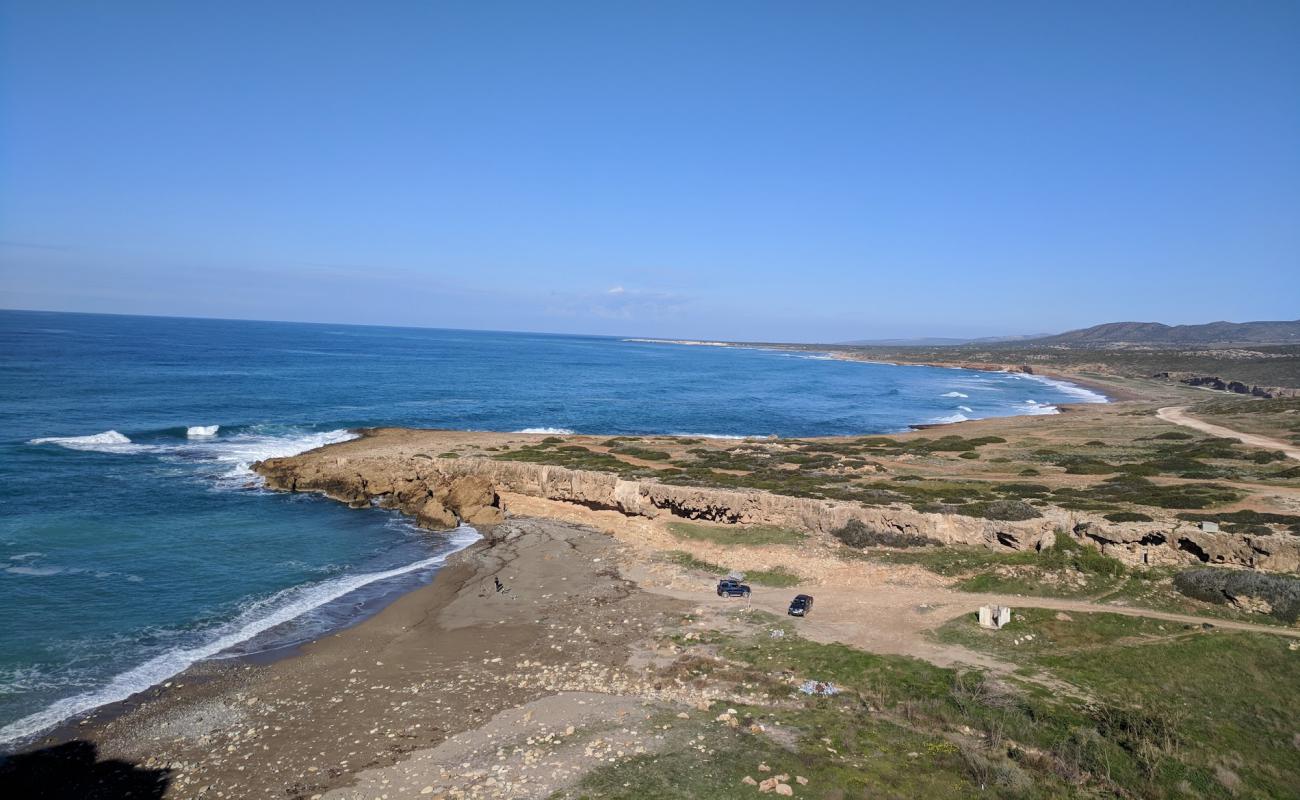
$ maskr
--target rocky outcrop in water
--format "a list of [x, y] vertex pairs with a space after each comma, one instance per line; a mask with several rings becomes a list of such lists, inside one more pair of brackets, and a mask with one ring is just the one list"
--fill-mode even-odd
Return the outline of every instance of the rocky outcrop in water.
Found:
[[365, 439], [286, 458], [270, 459], [253, 466], [273, 490], [317, 492], [355, 507], [378, 506], [399, 508], [430, 530], [452, 528], [458, 519], [473, 525], [492, 525], [504, 519], [502, 495], [517, 494], [650, 518], [665, 516], [743, 525], [776, 525], [828, 535], [855, 519], [876, 531], [914, 536], [945, 543], [1026, 549], [1051, 547], [1057, 530], [1066, 531], [1127, 563], [1148, 565], [1198, 563], [1230, 564], [1277, 571], [1300, 570], [1300, 537], [1247, 535], [1202, 531], [1187, 523], [1115, 524], [1084, 514], [1051, 507], [1040, 507], [1043, 517], [1021, 521], [998, 521], [953, 514], [926, 513], [900, 506], [869, 506], [854, 502], [794, 497], [759, 491], [676, 486], [645, 480], [625, 480], [613, 474], [527, 463], [479, 458], [437, 458], [424, 454], [364, 455]]

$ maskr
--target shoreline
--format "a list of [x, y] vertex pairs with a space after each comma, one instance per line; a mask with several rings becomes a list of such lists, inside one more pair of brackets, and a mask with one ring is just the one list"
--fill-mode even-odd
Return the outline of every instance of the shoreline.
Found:
[[674, 340], [643, 338], [624, 338], [626, 342], [688, 346], [700, 346], [780, 352], [812, 353], [825, 356], [833, 360], [878, 364], [893, 366], [917, 366], [950, 369], [966, 369], [976, 371], [1026, 374], [1065, 382], [1102, 395], [1106, 402], [1148, 399], [1142, 395], [1106, 382], [1058, 369], [1044, 370], [1029, 366], [1005, 363], [992, 364], [983, 362], [949, 361], [893, 361], [885, 359], [863, 357], [851, 351], [837, 350], [820, 350], [813, 346], [802, 347], [776, 344], [756, 344], [695, 340]]
[[[738, 706], [753, 702], [739, 694], [711, 694], [671, 678], [675, 656], [660, 656], [665, 642], [689, 641], [688, 623], [702, 616], [715, 625], [735, 606], [714, 598], [708, 578], [682, 575], [656, 554], [685, 545], [656, 522], [629, 516], [600, 504], [566, 503], [502, 492], [501, 503], [513, 516], [482, 531], [484, 538], [450, 555], [431, 582], [400, 594], [370, 618], [304, 643], [268, 663], [203, 661], [102, 716], [46, 737], [17, 757], [27, 780], [60, 778], [84, 762], [130, 764], [132, 778], [167, 787], [167, 797], [276, 796], [339, 798], [456, 794], [456, 787], [480, 787], [482, 797], [544, 798], [624, 754], [654, 753], [661, 721], [691, 718], [714, 702]], [[819, 614], [797, 630], [816, 641], [838, 642], [870, 652], [913, 656], [941, 666], [977, 664], [995, 670], [1010, 668], [1004, 662], [937, 645], [924, 635], [932, 626], [986, 602], [1159, 617], [1186, 624], [1190, 619], [1148, 610], [1090, 606], [1084, 601], [964, 594], [938, 578], [883, 564], [826, 561], [812, 540], [796, 562], [789, 552], [720, 555], [704, 546], [705, 566], [721, 559], [741, 570], [770, 569], [773, 556], [798, 568], [799, 584], [755, 592], [756, 609], [776, 615], [796, 590], [817, 593]], [[360, 470], [366, 441], [394, 431], [362, 429], [361, 437], [297, 459]], [[539, 740], [567, 756], [543, 765], [552, 771], [540, 779], [527, 757]], [[609, 747], [597, 722], [612, 717], [628, 736]], [[436, 439], [436, 432], [405, 431], [410, 437]], [[414, 442], [410, 458], [433, 448]], [[357, 499], [332, 492], [332, 500], [352, 504]], [[1268, 633], [1300, 636], [1284, 629]]]
[[[402, 597], [431, 584], [427, 583], [383, 593], [387, 599], [381, 601], [379, 610], [350, 619], [340, 626], [324, 630], [303, 641], [270, 648], [274, 651], [287, 650], [286, 655], [265, 657], [262, 651], [252, 654], [221, 657], [221, 653], [246, 643], [265, 631], [259, 632], [232, 644], [210, 655], [200, 657], [178, 672], [163, 677], [121, 698], [107, 701], [86, 709], [74, 712], [51, 726], [15, 740], [24, 743], [15, 748], [10, 742], [0, 746], [0, 758], [6, 753], [21, 752], [31, 748], [34, 744], [58, 735], [73, 732], [80, 726], [96, 720], [106, 720], [130, 711], [142, 695], [147, 695], [161, 688], [166, 683], [173, 682], [200, 665], [226, 662], [237, 663], [271, 661], [294, 657], [300, 649], [322, 639], [327, 638], [362, 623]], [[920, 431], [961, 424], [996, 419], [1054, 415], [1016, 413], [1007, 415], [973, 418], [948, 422], [918, 423], [909, 424], [905, 430]], [[876, 434], [858, 432], [854, 434], [842, 434], [814, 437], [797, 437], [810, 440], [842, 438], [846, 436], [867, 436]], [[984, 371], [999, 371], [990, 369], [960, 365], [927, 365]], [[371, 428], [349, 429], [349, 433], [361, 438], [366, 437]], [[768, 437], [755, 435], [719, 438], [734, 438], [738, 440]], [[446, 569], [447, 563], [437, 567], [433, 580]], [[827, 354], [839, 360], [861, 360], [841, 357], [833, 353]], [[462, 550], [455, 550], [446, 556], [448, 561]], [[335, 598], [322, 605], [341, 600], [346, 594]], [[890, 363], [896, 366], [908, 366], [889, 362], [870, 362], [875, 363]], [[777, 351], [779, 348], [751, 348]], [[593, 436], [601, 434], [574, 434], [582, 436]], [[691, 438], [688, 434], [674, 438]], [[744, 347], [741, 345], [719, 345], [734, 347]], [[1076, 382], [1063, 376], [1061, 380]], [[48, 708], [33, 713], [40, 714]], [[13, 723], [22, 722], [23, 717]], [[473, 542], [466, 547], [476, 546]], [[1112, 402], [1108, 397], [1104, 402]], [[300, 613], [308, 613], [309, 608]], [[63, 698], [58, 703], [71, 698]], [[1075, 405], [1064, 403], [1060, 405]]]
[[[313, 796], [348, 785], [359, 772], [394, 766], [413, 750], [438, 746], [450, 736], [479, 727], [497, 714], [549, 695], [537, 676], [562, 664], [601, 665], [605, 671], [622, 669], [631, 655], [630, 644], [678, 603], [642, 592], [619, 574], [620, 545], [604, 533], [555, 521], [520, 517], [484, 531], [484, 538], [452, 554], [430, 583], [402, 592], [371, 617], [296, 646], [263, 664], [248, 658], [199, 661], [167, 681], [64, 724], [0, 761], [0, 784], [44, 789], [89, 778], [77, 773], [89, 749], [94, 764], [113, 760], [133, 764], [154, 784], [166, 782], [177, 796], [198, 796], [219, 785], [228, 798], [289, 791], [292, 796]], [[370, 732], [370, 751], [360, 758], [352, 739]], [[346, 765], [346, 769], [316, 769], [312, 764]], [[505, 592], [493, 591], [493, 578], [503, 581]], [[633, 616], [644, 621], [636, 626], [623, 625]]]
[[[267, 664], [294, 656], [311, 643], [364, 623], [404, 596], [432, 583], [454, 557], [482, 541], [482, 535], [469, 525], [446, 532], [448, 549], [407, 564], [377, 573], [361, 573], [350, 577], [353, 582], [369, 578], [307, 607], [272, 609], [265, 617], [248, 622], [248, 626], [261, 628], [210, 653], [197, 656], [178, 669], [126, 694], [66, 713], [59, 719], [0, 743], [0, 758], [31, 749], [37, 743], [69, 734], [84, 725], [112, 720], [136, 707], [142, 698], [176, 682], [194, 670], [199, 670], [207, 681], [215, 674], [225, 672], [224, 665]], [[355, 610], [336, 624], [327, 626], [302, 638], [278, 643], [273, 640], [265, 647], [252, 652], [230, 652], [248, 645], [283, 625], [289, 625], [303, 616], [339, 603], [351, 605]], [[115, 675], [100, 689], [69, 696], [9, 724], [16, 725], [48, 713], [62, 703], [70, 703], [82, 698], [98, 700], [95, 695], [112, 692], [114, 684], [138, 672], [147, 672], [156, 661], [176, 655], [169, 651]], [[391, 584], [373, 594], [349, 600], [352, 595], [366, 591], [376, 584]], [[460, 544], [452, 537], [465, 535], [466, 528], [474, 533], [475, 539]], [[205, 645], [197, 645], [190, 649], [205, 650], [223, 642], [218, 639]], [[304, 584], [289, 589], [299, 589], [314, 585]], [[314, 584], [317, 589], [329, 584]]]

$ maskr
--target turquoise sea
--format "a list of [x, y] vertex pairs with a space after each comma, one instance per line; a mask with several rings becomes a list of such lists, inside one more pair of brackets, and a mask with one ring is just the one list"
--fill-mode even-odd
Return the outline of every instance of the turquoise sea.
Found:
[[199, 659], [247, 654], [304, 640], [363, 617], [396, 592], [430, 579], [445, 556], [478, 537], [470, 528], [442, 535], [419, 531], [388, 511], [354, 511], [323, 499], [265, 493], [247, 467], [253, 461], [347, 439], [351, 428], [380, 425], [578, 433], [808, 436], [900, 431], [911, 424], [1054, 411], [1056, 403], [1104, 401], [1085, 389], [1031, 376], [839, 361], [815, 354], [655, 343], [607, 337], [0, 311], [0, 616], [0, 748], [11, 747], [61, 721], [164, 680]]

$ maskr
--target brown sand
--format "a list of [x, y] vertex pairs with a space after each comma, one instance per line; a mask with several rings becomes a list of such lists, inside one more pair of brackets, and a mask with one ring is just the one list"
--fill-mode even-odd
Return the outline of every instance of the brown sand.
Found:
[[[0, 781], [30, 796], [119, 797], [125, 787], [137, 788], [136, 796], [165, 796], [162, 791], [139, 795], [140, 770], [170, 797], [309, 797], [350, 783], [359, 771], [389, 766], [413, 750], [437, 746], [453, 734], [482, 726], [497, 714], [550, 695], [543, 676], [560, 665], [605, 684], [628, 663], [631, 643], [650, 635], [677, 602], [640, 591], [619, 576], [613, 562], [620, 548], [611, 538], [588, 530], [537, 520], [517, 520], [497, 527], [490, 543], [480, 543], [455, 556], [430, 585], [404, 595], [370, 620], [302, 648], [302, 654], [267, 665], [204, 663], [141, 697], [124, 714], [80, 726], [76, 740], [97, 746], [99, 762], [85, 763], [85, 746], [25, 755]], [[122, 773], [104, 766], [111, 758], [137, 766]], [[94, 792], [94, 782], [108, 776], [119, 780]], [[498, 576], [508, 591], [495, 592], [493, 578]]]

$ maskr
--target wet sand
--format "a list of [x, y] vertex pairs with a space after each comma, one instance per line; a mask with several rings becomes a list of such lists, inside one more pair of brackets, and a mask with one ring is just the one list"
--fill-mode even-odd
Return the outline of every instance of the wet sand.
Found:
[[[409, 753], [439, 746], [454, 734], [479, 728], [497, 715], [554, 694], [556, 673], [596, 687], [627, 669], [634, 642], [650, 636], [681, 603], [642, 591], [619, 576], [620, 547], [615, 539], [588, 529], [544, 520], [516, 519], [485, 532], [485, 540], [453, 556], [430, 584], [401, 597], [369, 620], [302, 647], [299, 653], [272, 663], [206, 661], [119, 707], [52, 736], [10, 761], [0, 773], [0, 786], [9, 797], [143, 797], [311, 797], [350, 786], [363, 771], [391, 767]], [[500, 578], [505, 590], [496, 592], [494, 578]], [[586, 710], [574, 701], [575, 714]]]

